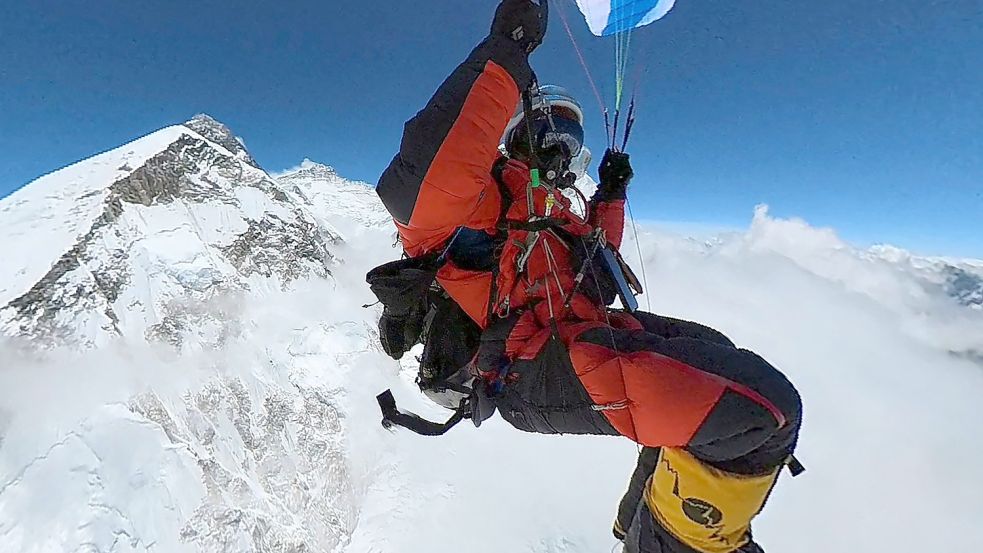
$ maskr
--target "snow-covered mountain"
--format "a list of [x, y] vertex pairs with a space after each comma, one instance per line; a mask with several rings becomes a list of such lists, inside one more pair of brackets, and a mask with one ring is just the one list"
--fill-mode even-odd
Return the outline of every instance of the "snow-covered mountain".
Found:
[[256, 163], [227, 127], [201, 114], [183, 125], [168, 127], [116, 149], [47, 175], [0, 201], [5, 239], [0, 245], [0, 257], [18, 270], [13, 279], [5, 278], [0, 285], [0, 329], [7, 334], [42, 338], [52, 343], [106, 344], [111, 338], [140, 336], [177, 344], [189, 338], [188, 328], [204, 346], [221, 343], [233, 318], [226, 313], [203, 310], [221, 304], [210, 301], [248, 290], [274, 289], [301, 277], [329, 275], [334, 259], [331, 248], [340, 238], [327, 221], [315, 219], [302, 200], [284, 191]]
[[[326, 220], [340, 200], [322, 195], [317, 205], [297, 192], [317, 184], [316, 176], [331, 170], [312, 164], [293, 178], [296, 184], [280, 185], [261, 168], [227, 127], [202, 114], [184, 124], [167, 128], [39, 179], [0, 202], [0, 258], [17, 271], [0, 282], [0, 329], [18, 345], [97, 350], [77, 355], [62, 349], [47, 353], [45, 367], [77, 391], [96, 381], [111, 390], [107, 379], [140, 383], [87, 414], [83, 428], [63, 427], [56, 405], [48, 404], [33, 423], [18, 428], [29, 406], [12, 412], [0, 405], [0, 443], [3, 447], [0, 493], [0, 550], [140, 550], [144, 548], [222, 550], [328, 549], [341, 541], [354, 518], [343, 497], [351, 493], [346, 471], [339, 443], [339, 415], [321, 387], [300, 388], [291, 383], [287, 368], [261, 348], [229, 367], [231, 351], [252, 340], [263, 320], [249, 309], [272, 301], [302, 280], [333, 296], [338, 284], [330, 275], [340, 262], [335, 251], [345, 248], [339, 232]], [[41, 485], [64, 488], [60, 500], [74, 505], [67, 519], [32, 516], [22, 508]], [[161, 394], [159, 376], [152, 387], [142, 379], [151, 368], [180, 382], [173, 397]], [[3, 349], [5, 359], [23, 368], [43, 361], [12, 346]], [[151, 348], [163, 344], [200, 355], [196, 362]], [[344, 183], [336, 178], [331, 184], [347, 186], [350, 197], [372, 194], [368, 186]], [[49, 373], [42, 381], [45, 396], [57, 396], [59, 385]], [[19, 436], [31, 451], [18, 463]], [[161, 512], [176, 514], [170, 527], [161, 518]], [[64, 524], [65, 534], [49, 536], [52, 527]], [[115, 482], [122, 473], [141, 482]], [[368, 349], [368, 334], [358, 341]]]
[[[294, 170], [270, 176], [228, 128], [204, 115], [40, 178], [0, 203], [0, 258], [8, 269], [0, 277], [0, 370], [0, 552], [94, 551], [447, 552], [591, 553], [612, 550], [609, 524], [634, 463], [635, 447], [620, 439], [521, 435], [496, 418], [476, 429], [462, 426], [439, 440], [383, 430], [373, 396], [389, 387], [406, 407], [438, 419], [447, 415], [415, 391], [413, 359], [393, 363], [377, 346], [375, 301], [363, 281], [368, 268], [399, 256], [389, 218], [369, 185], [345, 180], [329, 167], [306, 160]], [[747, 229], [700, 240], [643, 226], [628, 235], [624, 253], [645, 270], [652, 310], [711, 323], [785, 369], [804, 393], [806, 414], [800, 454], [810, 471], [796, 481], [782, 481], [755, 529], [766, 550], [785, 552], [983, 550], [981, 481], [975, 474], [983, 444], [978, 437], [983, 387], [983, 262], [922, 258], [894, 248], [857, 249], [802, 221], [773, 218], [762, 206]]]
[[344, 237], [350, 238], [363, 234], [368, 230], [384, 229], [390, 233], [394, 232], [391, 218], [383, 207], [372, 186], [366, 183], [350, 181], [339, 176], [331, 167], [305, 159], [298, 167], [285, 173], [276, 175], [278, 181], [284, 189], [293, 194], [318, 215], [323, 223], [333, 228], [338, 228]]
[[944, 292], [962, 305], [983, 310], [983, 261], [968, 259], [954, 259], [939, 257], [923, 257], [915, 256], [901, 249], [886, 245], [879, 245], [870, 249], [869, 254], [899, 266], [904, 269], [917, 274], [929, 284], [941, 287]]

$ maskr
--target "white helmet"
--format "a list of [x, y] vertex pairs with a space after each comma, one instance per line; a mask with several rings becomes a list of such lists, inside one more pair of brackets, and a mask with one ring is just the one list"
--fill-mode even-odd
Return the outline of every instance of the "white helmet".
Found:
[[[556, 85], [541, 85], [532, 94], [531, 100], [533, 113], [541, 113], [557, 120], [576, 123], [580, 128], [578, 140], [582, 147], [584, 117], [583, 110], [579, 102], [565, 89]], [[508, 149], [526, 115], [522, 103], [520, 103], [506, 128], [502, 138], [502, 145]], [[579, 154], [580, 148], [570, 154], [575, 156]]]

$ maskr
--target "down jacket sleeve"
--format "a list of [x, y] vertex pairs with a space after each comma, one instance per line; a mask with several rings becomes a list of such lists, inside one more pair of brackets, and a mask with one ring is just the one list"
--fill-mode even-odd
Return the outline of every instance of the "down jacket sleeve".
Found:
[[406, 123], [399, 152], [382, 175], [377, 190], [384, 204], [394, 218], [405, 249], [410, 255], [417, 256], [442, 247], [457, 227], [464, 226], [477, 229], [493, 229], [499, 215], [501, 199], [491, 175], [492, 166], [499, 156], [498, 148], [501, 137], [519, 101], [520, 91], [529, 86], [532, 76], [527, 54], [516, 42], [497, 36], [490, 36], [475, 48], [466, 60], [451, 73], [422, 111]]

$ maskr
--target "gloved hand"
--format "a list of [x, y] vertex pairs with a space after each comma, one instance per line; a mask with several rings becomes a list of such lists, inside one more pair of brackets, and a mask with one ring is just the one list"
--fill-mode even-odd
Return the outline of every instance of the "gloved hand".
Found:
[[519, 43], [520, 47], [530, 53], [542, 43], [547, 28], [547, 12], [544, 5], [539, 4], [531, 0], [502, 0], [496, 12], [492, 27], [492, 34], [504, 37]]
[[630, 156], [626, 153], [618, 152], [608, 149], [603, 156], [598, 170], [600, 181], [597, 193], [597, 197], [603, 201], [607, 201], [625, 198], [628, 185], [633, 176], [633, 170], [630, 163]]
[[421, 312], [419, 308], [415, 308], [405, 315], [395, 315], [385, 308], [379, 322], [379, 334], [381, 343], [385, 352], [394, 359], [398, 360], [415, 345], [420, 342], [425, 311]]

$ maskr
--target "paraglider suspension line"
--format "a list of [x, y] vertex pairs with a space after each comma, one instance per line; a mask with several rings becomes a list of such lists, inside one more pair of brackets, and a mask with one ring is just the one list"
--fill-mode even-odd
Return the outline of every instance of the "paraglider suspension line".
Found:
[[604, 115], [605, 121], [607, 126], [607, 108], [597, 85], [591, 73], [588, 65], [570, 27], [561, 2], [560, 2], [557, 9], [566, 32], [573, 46], [578, 59], [586, 75], [598, 104], [600, 110]]
[[619, 111], [622, 104], [626, 71], [629, 63], [629, 55], [632, 35], [634, 28], [627, 23], [627, 15], [623, 12], [627, 9], [623, 3], [619, 3], [615, 16], [619, 24], [619, 28], [615, 34], [615, 110]]
[[608, 139], [610, 147], [616, 151], [617, 151], [617, 132], [619, 124], [620, 114], [620, 109], [616, 108], [614, 116], [613, 126], [611, 130], [611, 133]]
[[[642, 280], [643, 290], [650, 291], [647, 280], [646, 267], [642, 253], [640, 243], [638, 237], [637, 226], [633, 214], [630, 202], [626, 196], [625, 204], [628, 210], [628, 214], [630, 220], [641, 272], [642, 276]], [[651, 293], [645, 293], [646, 305], [647, 312], [652, 312], [651, 299]]]
[[624, 135], [621, 146], [621, 151], [625, 151], [635, 120], [635, 96], [633, 93], [629, 106], [625, 127]]

